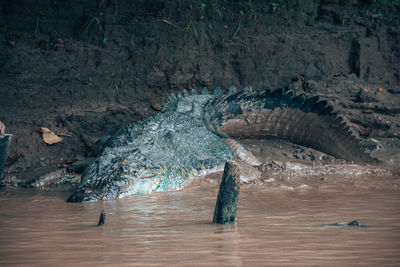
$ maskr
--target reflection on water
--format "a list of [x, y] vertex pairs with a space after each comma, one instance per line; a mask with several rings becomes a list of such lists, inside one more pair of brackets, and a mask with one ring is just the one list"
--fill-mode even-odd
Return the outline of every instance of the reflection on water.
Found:
[[[242, 186], [239, 201], [237, 225], [220, 226], [211, 223], [219, 182], [215, 180], [196, 181], [189, 188], [182, 191], [149, 195], [130, 196], [120, 200], [98, 203], [64, 203], [69, 193], [56, 190], [19, 189], [9, 188], [0, 190], [0, 265], [17, 264], [69, 264], [73, 265], [106, 264], [137, 265], [156, 264], [179, 265], [218, 265], [311, 266], [347, 266], [351, 265], [364, 266], [400, 265], [400, 178], [395, 176], [381, 177], [334, 177], [277, 181], [258, 186]], [[328, 227], [324, 224], [360, 219], [361, 223], [371, 227], [361, 228]], [[107, 215], [105, 225], [101, 227], [96, 226], [100, 212], [104, 209]]]

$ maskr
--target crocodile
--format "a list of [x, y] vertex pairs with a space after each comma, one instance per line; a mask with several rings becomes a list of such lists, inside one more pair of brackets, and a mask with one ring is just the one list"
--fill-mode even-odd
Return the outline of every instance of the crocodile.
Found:
[[85, 170], [80, 184], [69, 198], [67, 202], [93, 202], [119, 198], [129, 195], [182, 189], [190, 181], [208, 171], [220, 169], [227, 160], [238, 158], [254, 166], [259, 166], [261, 162], [237, 142], [236, 138], [260, 138], [271, 136], [283, 139], [299, 145], [307, 146], [342, 159], [358, 163], [376, 163], [380, 161], [371, 156], [363, 147], [345, 117], [339, 114], [327, 101], [317, 96], [312, 96], [290, 90], [280, 89], [271, 90], [266, 87], [255, 91], [250, 85], [237, 92], [234, 87], [229, 87], [224, 94], [219, 86], [211, 92], [207, 89], [177, 92], [169, 97], [160, 111], [150, 117], [134, 122], [119, 130], [106, 141], [98, 157]]

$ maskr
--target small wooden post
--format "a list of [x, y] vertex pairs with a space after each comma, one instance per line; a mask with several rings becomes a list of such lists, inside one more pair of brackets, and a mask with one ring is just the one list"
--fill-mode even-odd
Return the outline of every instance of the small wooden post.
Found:
[[97, 226], [101, 226], [105, 224], [105, 220], [106, 216], [104, 210], [103, 210], [100, 215], [98, 224], [97, 225]]
[[234, 161], [227, 161], [225, 164], [224, 171], [218, 195], [214, 212], [213, 223], [225, 224], [235, 222], [236, 218], [237, 206], [240, 188], [240, 175], [238, 163]]

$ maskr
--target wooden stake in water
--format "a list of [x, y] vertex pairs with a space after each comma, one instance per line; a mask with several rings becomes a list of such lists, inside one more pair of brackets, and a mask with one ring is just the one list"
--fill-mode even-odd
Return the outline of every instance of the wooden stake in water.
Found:
[[240, 188], [240, 175], [238, 163], [234, 161], [227, 161], [225, 164], [224, 171], [218, 195], [214, 212], [213, 223], [225, 224], [235, 222], [236, 218], [237, 206]]
[[97, 226], [101, 226], [105, 224], [105, 218], [106, 216], [104, 210], [103, 210], [100, 215], [98, 224], [97, 225]]

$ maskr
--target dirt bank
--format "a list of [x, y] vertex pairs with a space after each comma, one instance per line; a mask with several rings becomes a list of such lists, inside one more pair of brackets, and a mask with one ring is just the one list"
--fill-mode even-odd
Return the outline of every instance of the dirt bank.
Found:
[[[164, 1], [82, 0], [62, 1], [0, 0], [0, 120], [4, 122], [8, 133], [14, 134], [5, 176], [24, 180], [31, 179], [60, 167], [96, 154], [95, 141], [110, 134], [130, 122], [148, 116], [157, 110], [171, 93], [177, 90], [220, 86], [224, 89], [232, 85], [241, 88], [245, 86], [278, 88], [283, 87], [323, 96], [353, 123], [357, 134], [361, 134], [367, 148], [392, 165], [399, 161], [400, 135], [400, 34], [399, 22], [400, 6], [398, 1], [208, 1]], [[47, 127], [63, 138], [62, 142], [52, 145], [45, 145], [37, 128]]]

